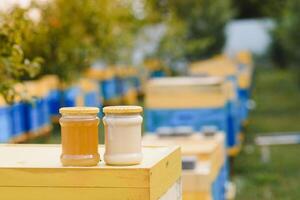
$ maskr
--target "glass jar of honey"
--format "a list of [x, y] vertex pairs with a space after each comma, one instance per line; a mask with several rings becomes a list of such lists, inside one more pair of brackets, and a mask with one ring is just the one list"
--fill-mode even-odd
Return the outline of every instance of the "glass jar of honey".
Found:
[[64, 107], [59, 110], [62, 116], [59, 121], [61, 126], [62, 152], [61, 157], [61, 161], [64, 166], [94, 166], [98, 164], [100, 157], [98, 151], [98, 133], [99, 117], [98, 119], [99, 108], [95, 107]]
[[139, 164], [142, 160], [141, 135], [143, 117], [139, 114], [144, 110], [139, 106], [107, 106], [109, 107], [104, 107], [103, 112], [106, 114], [103, 120], [105, 132], [105, 150], [104, 159], [107, 165], [130, 165]]

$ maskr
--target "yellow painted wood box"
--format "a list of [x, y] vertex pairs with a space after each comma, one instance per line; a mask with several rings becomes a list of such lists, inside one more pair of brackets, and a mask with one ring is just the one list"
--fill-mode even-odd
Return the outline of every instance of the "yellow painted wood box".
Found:
[[182, 174], [183, 192], [183, 200], [212, 200], [212, 185], [215, 180], [219, 174], [221, 169], [225, 162], [225, 157], [224, 134], [220, 132], [213, 137], [206, 137], [200, 134], [195, 134], [188, 136], [165, 137], [160, 137], [156, 135], [149, 134], [144, 136], [143, 141], [143, 145], [164, 145], [169, 146], [176, 145], [180, 145], [183, 157], [188, 156], [196, 156], [198, 161], [195, 170], [183, 170]]
[[190, 65], [189, 70], [189, 74], [192, 75], [199, 75], [218, 76], [233, 76], [238, 74], [238, 69], [236, 63], [229, 58], [225, 56], [220, 56], [218, 57], [206, 60], [194, 62]]
[[[136, 200], [158, 199], [163, 200], [177, 200], [181, 199], [181, 155], [179, 147], [143, 147], [143, 153], [144, 157], [142, 163], [138, 165], [121, 167], [117, 166], [108, 166], [103, 162], [94, 167], [62, 167], [59, 159], [61, 151], [60, 145], [0, 145], [0, 199], [7, 200], [80, 200], [84, 199], [93, 200], [117, 200], [121, 199]], [[99, 145], [99, 151], [103, 159], [104, 147]]]
[[236, 62], [228, 57], [223, 55], [224, 56], [219, 56], [211, 59], [200, 61], [195, 62], [190, 65], [189, 72], [190, 75], [197, 75], [218, 76], [226, 77], [231, 76], [236, 76], [238, 81], [238, 86], [241, 88], [250, 88], [253, 72], [253, 67], [247, 67], [242, 71], [240, 71], [238, 66], [239, 60], [237, 58]]
[[223, 107], [226, 103], [228, 97], [228, 93], [224, 83], [226, 83], [224, 79], [220, 77], [174, 77], [170, 78], [157, 78], [150, 80], [147, 84], [146, 89], [146, 93], [145, 106], [148, 108], [161, 108], [163, 109], [174, 108], [178, 109], [183, 108], [202, 108]]

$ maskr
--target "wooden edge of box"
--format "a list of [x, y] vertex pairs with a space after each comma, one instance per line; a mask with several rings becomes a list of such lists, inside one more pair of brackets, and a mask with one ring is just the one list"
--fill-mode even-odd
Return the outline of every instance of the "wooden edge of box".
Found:
[[172, 152], [169, 156], [164, 158], [150, 170], [150, 199], [152, 200], [157, 199], [163, 195], [181, 176], [182, 167], [181, 158], [181, 151], [179, 146], [175, 146], [173, 151]]

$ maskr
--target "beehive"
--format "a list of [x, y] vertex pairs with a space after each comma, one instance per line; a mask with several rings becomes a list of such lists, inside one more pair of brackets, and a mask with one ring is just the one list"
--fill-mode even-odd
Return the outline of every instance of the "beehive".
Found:
[[24, 119], [25, 117], [26, 130], [30, 137], [35, 137], [41, 135], [48, 134], [51, 129], [50, 115], [47, 104], [46, 97], [48, 90], [46, 86], [42, 84], [41, 85], [39, 81], [28, 81], [24, 82], [24, 90], [27, 95], [29, 102], [26, 102], [25, 107], [25, 114]]
[[144, 66], [146, 67], [148, 74], [148, 76], [153, 78], [154, 77], [164, 77], [168, 74], [169, 74], [168, 68], [165, 66], [164, 65], [161, 60], [157, 59], [149, 59], [144, 62]]
[[175, 78], [158, 78], [152, 79], [147, 83], [146, 90], [146, 97], [145, 104], [147, 108], [160, 108], [164, 109], [171, 108], [204, 108], [221, 107], [225, 105], [227, 100], [227, 96], [226, 91], [224, 84], [224, 79], [219, 77], [205, 77], [201, 78], [189, 77], [177, 77]]
[[146, 128], [148, 132], [156, 133], [159, 128], [170, 127], [174, 128], [183, 126], [188, 127], [196, 131], [200, 131], [205, 126], [214, 126], [218, 129], [223, 131], [228, 134], [227, 118], [228, 116], [227, 104], [229, 95], [223, 78], [217, 77], [177, 77], [175, 78], [158, 78], [150, 80], [147, 86], [145, 103], [147, 119]]
[[[253, 59], [251, 53], [247, 51], [239, 51], [235, 56], [235, 60], [238, 64], [239, 68], [239, 80], [238, 78], [240, 88], [239, 91], [239, 96], [243, 104], [243, 105], [247, 105], [249, 100], [251, 96], [251, 90], [253, 83], [254, 70]], [[248, 114], [248, 110], [247, 106], [242, 110], [242, 114], [243, 124], [245, 124], [247, 120]]]
[[102, 98], [101, 98], [99, 86], [95, 80], [88, 79], [84, 78], [83, 78], [81, 79], [80, 79], [78, 84], [79, 84], [80, 89], [83, 94], [84, 103], [83, 101], [84, 106], [100, 107], [102, 104]]
[[111, 67], [99, 68], [91, 68], [86, 72], [85, 77], [98, 81], [99, 87], [101, 90], [101, 96], [103, 97], [104, 103], [104, 104], [108, 105], [112, 105], [117, 104], [121, 102], [120, 94], [118, 94], [117, 82], [116, 75], [116, 71], [112, 65]]
[[58, 77], [55, 75], [44, 75], [40, 80], [40, 83], [45, 86], [44, 87], [48, 88], [48, 92], [46, 98], [48, 105], [50, 114], [53, 122], [58, 122], [59, 110], [59, 109], [62, 105], [62, 97], [63, 93], [61, 89], [61, 84]]
[[13, 129], [11, 121], [10, 112], [10, 108], [5, 101], [5, 99], [0, 94], [0, 130], [1, 128], [0, 137], [0, 143], [9, 142], [11, 135], [12, 137]]
[[192, 63], [189, 69], [189, 74], [196, 76], [202, 75], [203, 76], [220, 76], [224, 77], [229, 80], [233, 81], [238, 86], [236, 91], [239, 99], [240, 107], [239, 109], [241, 121], [245, 121], [248, 116], [248, 112], [247, 103], [250, 97], [249, 91], [251, 84], [252, 75], [252, 71], [251, 67], [247, 67], [240, 63], [231, 59], [224, 55], [223, 56], [219, 56], [211, 59]]
[[[101, 162], [97, 167], [62, 167], [59, 159], [62, 148], [58, 145], [0, 145], [0, 189], [1, 199], [10, 200], [41, 200], [69, 199], [76, 200], [86, 199], [93, 200], [103, 199], [108, 200], [119, 200], [123, 199], [138, 200], [156, 199], [167, 200], [177, 200], [181, 199], [181, 155], [179, 147], [143, 147], [143, 153], [144, 157], [142, 163], [139, 165], [119, 167], [121, 166], [108, 166]], [[103, 145], [99, 149], [102, 155], [104, 150]]]
[[189, 170], [183, 170], [182, 176], [183, 184], [183, 200], [196, 200], [200, 199], [207, 200], [215, 200], [224, 199], [225, 195], [225, 185], [227, 180], [226, 177], [227, 170], [225, 164], [225, 155], [224, 138], [224, 134], [218, 133], [214, 136], [210, 137], [206, 137], [200, 134], [194, 134], [187, 136], [165, 136], [161, 137], [154, 135], [145, 135], [143, 139], [143, 145], [164, 145], [169, 146], [176, 145], [180, 145], [182, 153], [183, 158], [187, 156], [192, 156], [196, 157], [197, 163], [195, 169]]
[[204, 75], [213, 76], [223, 76], [221, 77], [236, 76], [238, 73], [238, 69], [236, 65], [232, 60], [225, 56], [219, 56], [211, 59], [195, 62], [190, 65], [189, 72], [190, 75], [199, 75], [206, 76]]

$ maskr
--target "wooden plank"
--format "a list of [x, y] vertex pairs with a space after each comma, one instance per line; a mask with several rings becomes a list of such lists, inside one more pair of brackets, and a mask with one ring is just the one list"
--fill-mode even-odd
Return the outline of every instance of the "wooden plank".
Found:
[[97, 188], [89, 187], [91, 188], [69, 187], [0, 187], [1, 199], [6, 200], [42, 200], [40, 199], [47, 200], [81, 200], [85, 199], [92, 200], [100, 200], [98, 199], [113, 200], [127, 199], [134, 200], [149, 200], [149, 188]]
[[255, 138], [255, 143], [258, 145], [262, 146], [279, 145], [295, 144], [299, 144], [300, 142], [300, 133], [295, 133], [293, 132], [292, 134], [288, 132], [289, 133], [282, 133], [281, 135], [277, 134], [267, 135], [263, 136], [259, 136]]
[[[0, 180], [6, 180], [0, 182], [0, 187], [12, 187], [16, 186], [23, 187], [103, 187], [150, 188], [150, 176], [155, 180], [160, 175], [156, 173], [152, 174], [149, 171], [164, 160], [162, 159], [171, 156], [172, 163], [176, 161], [180, 163], [180, 156], [178, 156], [179, 147], [147, 147], [143, 148], [143, 153], [144, 157], [143, 162], [139, 165], [119, 167], [117, 166], [107, 166], [104, 162], [100, 162], [98, 166], [92, 167], [62, 167], [59, 159], [61, 151], [60, 145], [0, 145]], [[174, 177], [180, 177], [180, 170], [172, 171]], [[168, 174], [168, 170], [173, 170], [169, 168], [162, 168], [160, 172]], [[103, 157], [104, 147], [100, 145], [99, 149], [102, 159]]]

